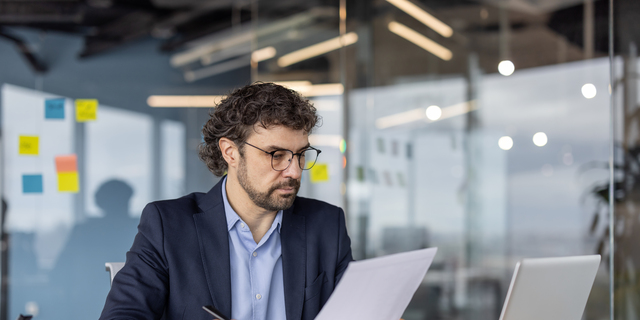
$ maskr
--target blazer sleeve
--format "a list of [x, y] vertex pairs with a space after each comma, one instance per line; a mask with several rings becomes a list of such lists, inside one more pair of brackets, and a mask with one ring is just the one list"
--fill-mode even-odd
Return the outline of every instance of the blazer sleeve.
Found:
[[339, 227], [338, 240], [338, 253], [336, 269], [335, 276], [335, 281], [334, 285], [337, 285], [345, 271], [349, 263], [353, 261], [351, 247], [351, 242], [347, 232], [344, 212], [340, 207], [338, 217], [339, 221], [338, 223]]
[[162, 218], [156, 205], [152, 203], [147, 205], [143, 211], [135, 240], [129, 252], [127, 252], [125, 265], [117, 274], [114, 279], [101, 316], [100, 320], [117, 319], [160, 319], [163, 315], [168, 293], [168, 283], [169, 279], [167, 262], [164, 250], [164, 235]]

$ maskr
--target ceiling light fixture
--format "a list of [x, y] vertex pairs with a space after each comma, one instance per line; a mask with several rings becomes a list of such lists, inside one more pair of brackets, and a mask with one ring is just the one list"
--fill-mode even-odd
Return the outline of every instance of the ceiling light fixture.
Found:
[[274, 47], [270, 46], [252, 52], [251, 56], [251, 60], [256, 63], [259, 62], [273, 58], [277, 53], [276, 49]]
[[331, 147], [340, 148], [341, 142], [343, 141], [343, 137], [341, 135], [319, 134], [310, 134], [309, 137], [309, 143], [313, 146], [321, 147], [324, 146]]
[[304, 96], [310, 97], [317, 96], [328, 96], [339, 95], [343, 94], [344, 90], [344, 86], [340, 83], [318, 84], [313, 85], [307, 81], [291, 81], [289, 82], [276, 82], [276, 84], [282, 85], [299, 93]]
[[342, 36], [331, 39], [284, 55], [278, 59], [277, 64], [281, 67], [285, 67], [308, 59], [314, 57], [336, 50], [344, 46], [347, 46], [356, 43], [358, 40], [358, 35], [353, 31]]
[[448, 61], [452, 59], [452, 52], [448, 49], [410, 28], [398, 22], [393, 21], [388, 24], [388, 29], [392, 32], [402, 37], [427, 51], [444, 60]]
[[448, 38], [452, 36], [453, 32], [452, 28], [424, 10], [411, 2], [406, 0], [386, 0], [390, 3], [406, 13], [410, 15], [427, 26], [435, 31], [441, 35]]
[[311, 81], [301, 80], [299, 81], [275, 81], [272, 83], [279, 85], [287, 87], [287, 88], [305, 86], [311, 86], [312, 84], [312, 82]]
[[593, 84], [589, 83], [588, 83], [584, 85], [583, 85], [581, 89], [582, 94], [585, 98], [590, 99], [594, 98], [595, 97], [597, 93], [597, 89], [596, 88]]
[[427, 114], [427, 110], [431, 107], [430, 114], [435, 118], [437, 111], [432, 105], [428, 109], [423, 108], [419, 108], [391, 115], [379, 118], [375, 122], [376, 128], [381, 129], [385, 129], [418, 121], [424, 121], [430, 123], [461, 115], [477, 109], [477, 104], [475, 99], [470, 101], [460, 103], [442, 108], [438, 108], [440, 112], [439, 116], [437, 119], [430, 119]]
[[209, 108], [214, 107], [225, 97], [221, 95], [152, 95], [147, 98], [147, 104], [151, 107], [204, 107]]
[[503, 75], [504, 76], [509, 76], [513, 74], [515, 70], [515, 67], [512, 61], [508, 60], [504, 60], [499, 63], [498, 68], [499, 73]]

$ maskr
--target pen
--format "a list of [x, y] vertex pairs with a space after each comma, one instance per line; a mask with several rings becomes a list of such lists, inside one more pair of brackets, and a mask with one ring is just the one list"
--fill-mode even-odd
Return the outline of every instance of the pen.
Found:
[[216, 318], [220, 320], [231, 320], [227, 317], [223, 316], [221, 312], [214, 307], [210, 305], [207, 305], [202, 307], [203, 309], [212, 315]]

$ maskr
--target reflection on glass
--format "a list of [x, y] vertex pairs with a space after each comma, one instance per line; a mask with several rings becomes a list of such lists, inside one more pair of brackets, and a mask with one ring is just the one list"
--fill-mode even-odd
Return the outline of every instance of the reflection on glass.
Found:
[[597, 92], [596, 88], [593, 84], [589, 83], [588, 83], [584, 85], [583, 84], [581, 91], [584, 97], [588, 99], [594, 98], [595, 97]]
[[441, 115], [442, 115], [442, 111], [439, 106], [433, 105], [431, 106], [429, 106], [426, 110], [426, 115], [428, 119], [434, 121], [440, 119]]
[[136, 191], [132, 198], [131, 207], [132, 212], [138, 217], [145, 205], [153, 199], [152, 193], [151, 164], [152, 155], [151, 150], [152, 120], [150, 116], [129, 111], [101, 105], [98, 116], [101, 120], [87, 125], [85, 142], [87, 155], [85, 197], [88, 216], [98, 216], [99, 209], [93, 196], [104, 182], [114, 178], [121, 179], [131, 185]]
[[104, 262], [121, 262], [125, 260], [125, 255], [132, 243], [137, 230], [138, 218], [131, 218], [130, 203], [135, 190], [125, 181], [114, 179], [110, 179], [99, 186], [93, 197], [102, 217], [92, 217], [74, 226], [63, 251], [55, 267], [49, 274], [49, 286], [57, 293], [55, 298], [50, 298], [43, 301], [49, 305], [42, 305], [43, 311], [55, 310], [55, 317], [71, 319], [94, 319], [98, 318], [109, 290], [108, 277], [104, 270]]
[[498, 140], [498, 144], [501, 149], [504, 150], [510, 150], [513, 146], [513, 140], [511, 137], [507, 136], [503, 136]]
[[160, 198], [163, 199], [171, 199], [180, 197], [185, 194], [185, 188], [186, 170], [185, 166], [186, 150], [186, 129], [184, 124], [180, 122], [164, 120], [160, 123], [161, 155], [162, 179], [161, 184], [162, 188]]
[[513, 62], [512, 62], [508, 60], [503, 60], [505, 61], [501, 61], [498, 65], [498, 72], [504, 76], [509, 76], [513, 74], [515, 70], [515, 66], [514, 66]]
[[546, 145], [548, 141], [547, 135], [543, 132], [538, 132], [533, 135], [533, 142], [536, 146], [541, 147]]

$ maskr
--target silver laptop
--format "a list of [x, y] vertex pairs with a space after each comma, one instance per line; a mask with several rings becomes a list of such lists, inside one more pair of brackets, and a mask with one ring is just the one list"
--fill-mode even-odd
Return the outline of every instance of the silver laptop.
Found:
[[600, 262], [600, 255], [589, 255], [587, 256], [580, 256], [553, 258], [525, 259], [516, 265], [499, 320], [580, 320], [584, 311]]

